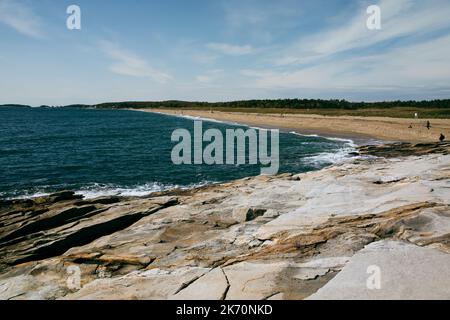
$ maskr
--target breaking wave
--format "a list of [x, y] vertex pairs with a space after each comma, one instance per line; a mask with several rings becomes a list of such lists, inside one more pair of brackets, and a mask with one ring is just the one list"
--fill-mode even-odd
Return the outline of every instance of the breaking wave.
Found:
[[[58, 187], [59, 190], [75, 190], [75, 195], [82, 195], [84, 199], [92, 199], [102, 197], [118, 196], [125, 197], [142, 197], [151, 195], [153, 193], [177, 189], [186, 190], [193, 189], [213, 184], [218, 182], [212, 181], [202, 181], [204, 182], [195, 183], [188, 185], [164, 184], [156, 182], [131, 187], [127, 187], [110, 184], [106, 184], [94, 183], [87, 186], [75, 189], [71, 186], [67, 186], [64, 188]], [[10, 195], [5, 199], [27, 199], [48, 196], [56, 192], [54, 186], [42, 187], [42, 190], [31, 190], [21, 191], [15, 195]], [[0, 198], [4, 196], [4, 193], [0, 193]]]

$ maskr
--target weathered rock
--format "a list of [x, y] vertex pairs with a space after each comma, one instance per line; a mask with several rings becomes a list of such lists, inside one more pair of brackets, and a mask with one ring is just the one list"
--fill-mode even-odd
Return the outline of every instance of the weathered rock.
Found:
[[1, 264], [14, 265], [61, 255], [71, 248], [87, 244], [103, 236], [108, 235], [126, 228], [148, 215], [152, 214], [166, 207], [176, 204], [177, 200], [172, 198], [152, 200], [143, 200], [116, 208], [106, 207], [97, 207], [93, 205], [66, 208], [62, 210], [60, 206], [47, 208], [46, 212], [30, 212], [28, 220], [21, 219], [2, 228], [0, 242]]
[[387, 158], [395, 158], [415, 155], [416, 156], [420, 156], [434, 154], [442, 154], [446, 155], [449, 154], [450, 148], [450, 142], [423, 143], [417, 144], [413, 144], [405, 142], [389, 144], [372, 145], [359, 147], [359, 153], [365, 155], [369, 155]]
[[[435, 153], [442, 148], [403, 146], [397, 147], [402, 157], [417, 147], [419, 156], [387, 159], [362, 156], [358, 159], [315, 172], [293, 175], [261, 176], [190, 190], [174, 190], [143, 198], [106, 198], [87, 200], [78, 199], [55, 201], [55, 197], [0, 202], [0, 299], [159, 299], [180, 298], [203, 299], [303, 299], [315, 293], [348, 266], [368, 244], [382, 240], [406, 241], [414, 248], [426, 247], [434, 253], [426, 256], [432, 271], [441, 272], [434, 264], [443, 263], [442, 256], [435, 258], [436, 251], [446, 255], [450, 254], [450, 187], [450, 155]], [[69, 271], [79, 269], [81, 289], [68, 286]], [[396, 266], [403, 272], [409, 272], [409, 262]], [[445, 294], [444, 288], [430, 289], [434, 293]], [[412, 258], [422, 256], [408, 251]], [[417, 284], [428, 279], [415, 278]]]
[[186, 288], [174, 295], [168, 298], [176, 300], [223, 300], [226, 296], [227, 292], [229, 288], [229, 284], [224, 272], [220, 267], [214, 269], [197, 279], [191, 284]]
[[248, 221], [254, 220], [255, 218], [263, 215], [266, 211], [265, 209], [247, 208], [237, 208], [233, 210], [232, 216], [237, 222], [242, 223]]
[[230, 286], [225, 299], [234, 300], [257, 299], [264, 299], [279, 292], [278, 290], [277, 283], [279, 275], [288, 267], [287, 263], [280, 262], [276, 263], [257, 263], [244, 262], [224, 268], [224, 271], [228, 279]]
[[333, 257], [331, 258], [325, 258], [313, 260], [305, 263], [298, 264], [299, 271], [294, 274], [293, 278], [303, 280], [313, 280], [319, 277], [323, 276], [332, 271], [340, 271], [351, 258], [345, 257]]
[[[450, 255], [433, 249], [420, 247], [402, 242], [388, 241], [380, 241], [369, 245], [355, 255], [338, 275], [316, 293], [309, 297], [309, 299], [437, 299], [450, 300]], [[379, 285], [375, 277], [379, 277]]]
[[166, 299], [172, 296], [209, 271], [209, 269], [199, 268], [180, 268], [174, 271], [168, 271], [156, 269], [145, 271], [135, 271], [123, 276], [109, 279], [98, 279], [91, 282], [75, 293], [66, 296], [66, 299], [93, 300], [103, 300], [118, 299], [127, 300]]
[[55, 193], [50, 195], [49, 198], [54, 202], [65, 201], [72, 200], [81, 199], [84, 197], [80, 195], [74, 195], [76, 194], [72, 191], [60, 191], [62, 192]]

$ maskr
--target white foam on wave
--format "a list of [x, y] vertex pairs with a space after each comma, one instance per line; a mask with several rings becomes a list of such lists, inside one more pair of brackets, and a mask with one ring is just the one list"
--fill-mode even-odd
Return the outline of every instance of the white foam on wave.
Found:
[[[110, 184], [101, 184], [95, 183], [75, 191], [75, 195], [82, 195], [84, 199], [92, 199], [102, 197], [118, 196], [127, 197], [141, 197], [151, 195], [152, 193], [177, 189], [185, 190], [197, 188], [216, 183], [211, 181], [205, 181], [186, 185], [166, 184], [156, 183], [151, 183], [130, 187], [119, 186]], [[35, 192], [25, 192], [19, 195], [10, 196], [5, 198], [7, 200], [28, 199], [48, 196], [58, 191], [50, 192], [39, 191]], [[5, 193], [0, 193], [0, 199], [4, 197]], [[72, 188], [66, 188], [69, 190]]]
[[25, 193], [15, 196], [6, 196], [6, 193], [0, 193], [0, 199], [4, 198], [7, 200], [23, 200], [27, 199], [34, 198], [42, 197], [50, 195], [52, 193], [42, 192], [25, 192]]
[[180, 114], [165, 113], [161, 112], [153, 111], [149, 111], [152, 113], [168, 116], [172, 116], [196, 121], [201, 121], [217, 123], [226, 124], [237, 126], [242, 126], [246, 127], [246, 125], [235, 122], [230, 121], [218, 120], [210, 118], [195, 116]]
[[344, 142], [343, 147], [333, 152], [325, 152], [317, 154], [312, 156], [306, 157], [302, 159], [303, 163], [317, 167], [325, 165], [339, 164], [350, 159], [354, 159], [355, 157], [349, 155], [353, 152], [355, 152], [357, 146], [353, 140], [349, 139], [334, 137], [320, 136], [316, 134], [306, 135], [308, 134], [301, 134], [294, 131], [289, 132], [293, 134], [306, 137], [312, 137], [323, 138], [327, 140], [333, 141]]
[[165, 186], [155, 183], [150, 184], [146, 184], [134, 187], [122, 187], [113, 185], [109, 185], [95, 184], [85, 187], [80, 190], [76, 191], [76, 195], [81, 195], [87, 199], [110, 196], [144, 196], [156, 192], [163, 191]]
[[193, 120], [199, 120], [207, 122], [211, 122], [215, 123], [226, 124], [234, 126], [245, 127], [252, 129], [270, 131], [271, 129], [254, 126], [251, 126], [246, 124], [235, 122], [230, 121], [220, 120], [204, 117], [176, 114], [170, 114], [158, 112], [153, 112], [155, 113], [168, 116], [172, 116]]
[[315, 134], [301, 134], [294, 131], [292, 131], [288, 133], [292, 134], [305, 137], [319, 137], [319, 135]]
[[321, 136], [314, 134], [309, 135], [305, 134], [301, 134], [294, 131], [289, 132], [293, 134], [306, 137], [325, 138], [324, 139], [332, 141], [344, 142], [343, 147], [335, 151], [331, 152], [325, 152], [321, 153], [311, 156], [303, 158], [302, 162], [308, 165], [311, 165], [318, 168], [327, 165], [337, 164], [341, 163], [350, 159], [354, 159], [355, 157], [349, 155], [353, 152], [355, 152], [357, 146], [353, 140], [349, 139], [333, 137]]
[[304, 134], [298, 133], [294, 131], [292, 131], [289, 133], [305, 137], [312, 137], [323, 138], [327, 140], [343, 142], [350, 146], [355, 147], [357, 146], [354, 142], [353, 140], [344, 138], [333, 137], [317, 135], [318, 134]]
[[306, 157], [302, 159], [303, 163], [311, 165], [318, 167], [325, 165], [339, 164], [351, 159], [356, 158], [349, 155], [356, 150], [351, 147], [345, 147], [333, 152], [328, 152], [320, 153], [314, 156]]
[[90, 186], [82, 188], [81, 190], [76, 191], [76, 195], [82, 195], [86, 199], [91, 199], [101, 197], [113, 196], [136, 197], [141, 197], [151, 195], [152, 193], [170, 190], [175, 189], [180, 189], [185, 190], [200, 187], [214, 183], [215, 182], [203, 181], [203, 182], [187, 185], [166, 184], [156, 183], [158, 182], [145, 184], [133, 187], [123, 187], [119, 186], [109, 185], [94, 184]]

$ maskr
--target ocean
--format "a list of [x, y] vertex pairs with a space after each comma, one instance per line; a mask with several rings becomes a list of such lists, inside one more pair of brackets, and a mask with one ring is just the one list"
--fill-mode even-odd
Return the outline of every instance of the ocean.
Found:
[[[8, 199], [38, 196], [64, 190], [72, 190], [89, 198], [114, 195], [131, 196], [143, 196], [153, 192], [176, 188], [186, 188], [227, 181], [260, 174], [260, 165], [176, 165], [172, 163], [171, 156], [172, 148], [177, 144], [171, 141], [172, 131], [181, 128], [193, 131], [194, 118], [158, 114], [125, 110], [110, 110], [67, 108], [38, 108], [0, 107], [0, 199]], [[348, 158], [354, 146], [350, 140], [328, 138], [302, 135], [291, 132], [281, 132], [279, 137], [280, 173], [298, 173], [316, 170]], [[228, 128], [248, 128], [242, 125], [203, 120], [204, 131], [210, 128], [220, 129], [223, 133]]]

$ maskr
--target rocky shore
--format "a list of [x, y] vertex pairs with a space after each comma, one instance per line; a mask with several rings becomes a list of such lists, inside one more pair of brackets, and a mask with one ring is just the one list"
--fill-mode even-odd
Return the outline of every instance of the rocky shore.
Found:
[[[356, 299], [450, 299], [450, 143], [412, 145], [407, 143], [359, 148], [359, 158], [315, 172], [294, 175], [262, 176], [191, 190], [174, 190], [142, 198], [125, 198], [113, 197], [85, 200], [71, 192], [63, 192], [46, 197], [24, 200], [0, 201], [0, 299]], [[367, 285], [368, 271], [373, 265], [380, 271], [380, 286], [374, 289]]]

